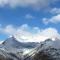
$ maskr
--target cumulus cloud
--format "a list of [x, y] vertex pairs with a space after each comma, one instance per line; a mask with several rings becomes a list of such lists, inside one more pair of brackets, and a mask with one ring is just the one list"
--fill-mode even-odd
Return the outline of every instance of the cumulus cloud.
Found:
[[41, 31], [43, 32], [39, 33], [43, 36], [45, 36], [53, 38], [60, 38], [60, 34], [58, 32], [55, 28], [47, 28]]
[[15, 28], [11, 25], [6, 26], [3, 30], [4, 32], [11, 35], [15, 33], [16, 29], [17, 28]]
[[51, 9], [50, 13], [55, 14], [60, 14], [60, 8], [55, 8]]
[[43, 18], [43, 23], [47, 24], [50, 23], [56, 23], [54, 24], [60, 23], [60, 14], [57, 15], [50, 18]]
[[46, 7], [50, 5], [50, 3], [53, 3], [60, 0], [55, 0], [49, 1], [51, 0], [0, 0], [0, 6], [3, 6], [1, 7], [5, 6], [16, 7], [16, 6], [25, 7], [31, 6], [32, 7], [40, 7], [38, 8]]
[[[6, 34], [10, 36], [13, 35], [18, 41], [25, 42], [39, 42], [43, 41], [48, 38], [56, 38], [60, 39], [60, 35], [56, 29], [55, 28], [51, 28], [41, 29], [38, 27], [31, 27], [26, 24], [23, 25], [19, 27], [17, 27], [17, 28], [12, 25], [9, 25], [3, 28], [2, 26], [0, 31], [1, 33]], [[3, 32], [1, 32], [1, 31], [2, 31]]]
[[1, 25], [0, 29], [0, 33], [3, 33], [9, 35], [13, 35], [15, 32], [16, 30], [17, 29], [12, 26], [14, 25], [7, 25], [6, 27], [2, 27]]

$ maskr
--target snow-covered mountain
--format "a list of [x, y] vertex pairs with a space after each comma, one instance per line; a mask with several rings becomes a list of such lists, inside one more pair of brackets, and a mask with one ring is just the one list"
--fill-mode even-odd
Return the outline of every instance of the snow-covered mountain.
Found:
[[[3, 60], [6, 58], [7, 58], [6, 60], [8, 59], [9, 60], [9, 59], [13, 59], [13, 60], [20, 60], [21, 58], [22, 60], [44, 60], [45, 59], [45, 60], [60, 60], [60, 39], [54, 38], [54, 40], [53, 39], [50, 39], [51, 38], [47, 39], [44, 41], [39, 43], [36, 43], [36, 42], [20, 42], [16, 40], [16, 38], [13, 37], [11, 37], [5, 40], [2, 44], [0, 44], [0, 54], [1, 56], [0, 56], [1, 59], [3, 57], [4, 59]], [[24, 53], [23, 52], [24, 52]], [[26, 52], [27, 52], [27, 53]], [[25, 53], [26, 53], [26, 54]]]
[[28, 53], [31, 49], [35, 48], [39, 43], [33, 42], [19, 42], [15, 37], [11, 37], [7, 39], [3, 42], [2, 43], [1, 45], [0, 43], [0, 60], [2, 59], [5, 60], [9, 60], [10, 59], [15, 60], [19, 60], [24, 58], [23, 54], [24, 54]]
[[43, 42], [41, 42], [39, 46], [35, 48], [37, 49], [33, 50], [36, 52], [34, 53], [33, 51], [34, 55], [33, 53], [34, 57], [33, 55], [33, 60], [60, 60], [60, 40], [56, 38], [55, 38], [54, 42], [52, 39], [47, 39]]
[[18, 39], [17, 41], [15, 37], [11, 37], [7, 39], [0, 45], [0, 49], [5, 50], [9, 52], [15, 52], [13, 53], [17, 52], [22, 51], [26, 49], [30, 49], [35, 48], [35, 45], [36, 47], [38, 43], [30, 42], [19, 42]]

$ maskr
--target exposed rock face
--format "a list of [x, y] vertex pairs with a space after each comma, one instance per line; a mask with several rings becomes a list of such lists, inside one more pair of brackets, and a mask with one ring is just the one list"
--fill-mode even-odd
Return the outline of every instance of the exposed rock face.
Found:
[[60, 50], [54, 49], [55, 48], [50, 48], [48, 49], [42, 50], [35, 54], [33, 58], [33, 60], [60, 60], [60, 51], [59, 53]]
[[40, 52], [36, 54], [35, 55], [33, 58], [33, 60], [52, 60], [48, 54], [43, 52]]
[[0, 60], [6, 60], [6, 58], [2, 55], [0, 55]]

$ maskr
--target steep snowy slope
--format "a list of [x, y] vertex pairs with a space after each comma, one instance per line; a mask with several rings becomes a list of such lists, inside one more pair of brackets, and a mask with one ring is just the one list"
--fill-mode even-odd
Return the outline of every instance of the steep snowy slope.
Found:
[[21, 42], [17, 41], [15, 37], [11, 37], [7, 39], [0, 45], [0, 49], [5, 50], [9, 52], [9, 51], [12, 52], [18, 52], [22, 51], [26, 49], [31, 49], [36, 47], [38, 43], [30, 42]]
[[32, 56], [33, 60], [60, 60], [60, 40], [59, 39], [55, 39], [53, 42], [52, 39], [49, 39], [45, 40], [45, 41], [40, 43], [40, 47], [39, 45], [35, 50], [34, 56], [33, 57]]

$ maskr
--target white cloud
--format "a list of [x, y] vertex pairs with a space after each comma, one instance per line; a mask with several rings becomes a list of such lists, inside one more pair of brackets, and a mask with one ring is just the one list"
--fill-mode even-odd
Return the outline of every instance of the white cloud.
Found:
[[3, 29], [5, 33], [6, 33], [11, 35], [15, 33], [16, 29], [17, 28], [15, 28], [11, 25], [6, 26], [4, 29]]
[[60, 0], [51, 0], [53, 1], [47, 0], [0, 0], [0, 6], [2, 6], [2, 7], [7, 5], [11, 7], [21, 6], [22, 7], [29, 7], [27, 6], [36, 7], [40, 7], [38, 8], [46, 7], [50, 5], [50, 3], [53, 3]]
[[44, 24], [48, 24], [49, 23], [49, 19], [47, 18], [43, 18], [42, 20]]
[[51, 9], [50, 13], [55, 14], [60, 14], [60, 8], [55, 8]]
[[39, 33], [43, 36], [45, 36], [53, 38], [60, 38], [60, 34], [58, 32], [55, 28], [47, 28], [41, 31], [43, 32]]
[[25, 17], [27, 19], [31, 19], [35, 18], [35, 17], [29, 14], [26, 14]]
[[54, 24], [59, 23], [60, 23], [60, 14], [57, 15], [50, 18], [43, 18], [43, 23], [47, 24], [50, 23], [56, 23]]
[[13, 27], [13, 25], [8, 25], [4, 27], [1, 26], [0, 29], [0, 33], [1, 33], [5, 34], [9, 36], [14, 34], [16, 32], [16, 28]]
[[[41, 29], [37, 27], [31, 27], [26, 24], [23, 25], [17, 28], [14, 28], [13, 25], [8, 25], [8, 26], [6, 26], [5, 28], [2, 28], [2, 30], [0, 31], [1, 33], [9, 35], [9, 36], [14, 35], [18, 41], [24, 41], [24, 42], [41, 42], [41, 41], [44, 41], [46, 38], [59, 38], [60, 39], [60, 35], [58, 32], [55, 28], [46, 28], [46, 29]], [[2, 32], [1, 31], [2, 31]]]

